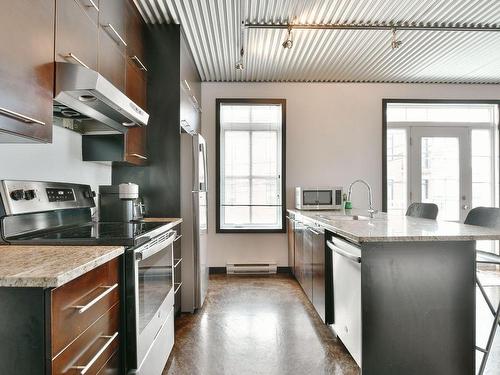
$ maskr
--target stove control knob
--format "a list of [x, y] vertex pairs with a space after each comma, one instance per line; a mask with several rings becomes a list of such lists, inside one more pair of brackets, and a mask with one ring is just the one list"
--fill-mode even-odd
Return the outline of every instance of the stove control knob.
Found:
[[35, 190], [26, 190], [24, 193], [24, 199], [27, 200], [31, 200], [35, 198], [36, 197]]
[[96, 197], [96, 193], [94, 191], [88, 190], [89, 191], [85, 191], [84, 194], [83, 194], [85, 198], [92, 198]]
[[11, 191], [10, 196], [12, 199], [16, 201], [24, 199], [24, 190], [22, 189], [19, 189]]

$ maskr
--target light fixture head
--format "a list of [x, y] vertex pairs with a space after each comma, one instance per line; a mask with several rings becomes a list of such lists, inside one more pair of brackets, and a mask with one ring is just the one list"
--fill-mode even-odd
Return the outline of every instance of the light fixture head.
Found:
[[235, 64], [235, 69], [239, 71], [240, 71], [244, 70], [244, 66], [242, 61], [240, 61]]
[[294, 40], [288, 39], [286, 41], [282, 43], [282, 47], [286, 49], [291, 49], [293, 46], [293, 41]]
[[282, 47], [285, 49], [291, 49], [293, 46], [292, 33], [292, 29], [290, 25], [288, 28], [288, 36], [286, 40], [282, 43]]
[[395, 26], [392, 30], [391, 48], [393, 50], [397, 49], [402, 45], [402, 41], [397, 39], [396, 32], [396, 30]]

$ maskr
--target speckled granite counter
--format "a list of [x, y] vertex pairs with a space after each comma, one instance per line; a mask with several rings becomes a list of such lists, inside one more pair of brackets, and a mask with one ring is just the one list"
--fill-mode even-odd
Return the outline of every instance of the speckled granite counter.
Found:
[[[366, 217], [366, 210], [354, 210], [326, 211], [313, 211], [287, 210], [293, 213], [344, 237], [356, 242], [397, 242], [406, 241], [410, 242], [417, 241], [458, 241], [481, 240], [500, 240], [500, 231], [492, 229], [453, 222], [439, 221], [401, 216], [393, 216], [378, 212], [372, 220]], [[361, 220], [353, 220], [358, 215], [362, 215]]]
[[0, 286], [7, 287], [37, 287], [48, 288], [60, 286], [105, 263], [110, 260], [119, 256], [124, 253], [124, 248], [120, 246], [30, 246], [6, 245], [0, 247]]

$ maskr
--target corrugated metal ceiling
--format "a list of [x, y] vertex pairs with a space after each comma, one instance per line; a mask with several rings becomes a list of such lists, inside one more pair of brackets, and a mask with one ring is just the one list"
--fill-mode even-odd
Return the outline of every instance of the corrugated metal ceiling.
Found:
[[254, 81], [385, 82], [500, 83], [500, 32], [418, 31], [397, 31], [397, 36], [403, 43], [399, 49], [391, 50], [391, 32], [371, 30], [293, 30], [293, 49], [283, 49], [280, 44], [286, 39], [287, 31], [282, 29], [247, 29], [244, 35], [245, 54], [244, 59], [245, 71], [236, 71], [234, 67], [239, 58], [240, 40], [240, 22], [255, 23], [293, 23], [306, 24], [407, 22], [475, 25], [479, 24], [500, 25], [500, 1], [494, 0], [134, 0], [147, 23], [181, 23], [201, 77], [203, 81]]

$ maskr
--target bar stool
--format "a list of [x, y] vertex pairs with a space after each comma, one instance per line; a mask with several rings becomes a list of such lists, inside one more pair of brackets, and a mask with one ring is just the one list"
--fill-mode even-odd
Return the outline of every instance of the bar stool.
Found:
[[415, 202], [410, 205], [407, 210], [406, 215], [412, 217], [430, 219], [435, 220], [438, 214], [438, 205], [431, 203], [427, 203]]
[[[494, 318], [486, 346], [484, 349], [476, 346], [476, 349], [482, 352], [483, 356], [478, 374], [483, 375], [495, 336], [497, 328], [500, 323], [500, 300], [496, 309], [485, 291], [483, 286], [476, 275], [476, 282]], [[465, 224], [481, 226], [500, 229], [500, 208], [482, 207], [478, 207], [471, 210], [467, 216]], [[476, 263], [485, 264], [500, 265], [500, 256], [492, 253], [478, 250], [476, 250]]]

